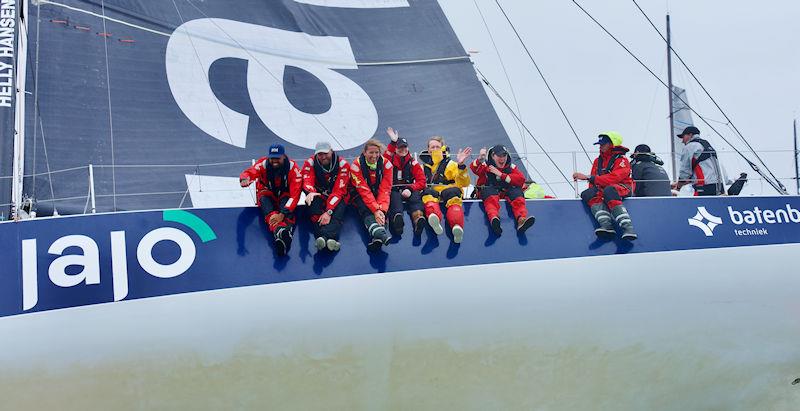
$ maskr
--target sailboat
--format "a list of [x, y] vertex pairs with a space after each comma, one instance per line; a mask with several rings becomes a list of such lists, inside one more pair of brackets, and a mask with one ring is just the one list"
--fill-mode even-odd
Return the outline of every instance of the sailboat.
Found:
[[[300, 208], [293, 249], [287, 257], [276, 257], [257, 208], [234, 203], [252, 201], [251, 194], [229, 184], [270, 142], [284, 142], [291, 158], [304, 159], [317, 139], [328, 138], [345, 157], [387, 124], [398, 128], [418, 147], [434, 128], [460, 146], [512, 145], [459, 42], [435, 0], [325, 0], [206, 2], [193, 1], [2, 1], [15, 14], [15, 111], [1, 111], [3, 154], [13, 152], [13, 186], [3, 191], [3, 202], [17, 206], [35, 197], [40, 217], [0, 225], [0, 395], [3, 409], [183, 408], [395, 409], [664, 408], [790, 408], [799, 395], [791, 384], [800, 373], [799, 322], [796, 294], [800, 279], [789, 267], [800, 249], [800, 196], [626, 199], [640, 238], [634, 242], [598, 240], [587, 208], [576, 198], [527, 202], [538, 222], [526, 236], [493, 235], [479, 202], [465, 201], [466, 231], [462, 245], [430, 232], [398, 236], [384, 252], [368, 253], [355, 215], [346, 220], [339, 253], [315, 253], [305, 210]], [[396, 22], [391, 30], [369, 23], [376, 20]]]

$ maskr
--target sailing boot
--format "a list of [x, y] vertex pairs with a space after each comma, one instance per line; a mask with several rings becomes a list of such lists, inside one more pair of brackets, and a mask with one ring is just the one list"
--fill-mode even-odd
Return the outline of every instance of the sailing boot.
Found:
[[370, 216], [365, 219], [365, 224], [367, 227], [370, 237], [371, 237], [367, 247], [371, 251], [375, 251], [380, 249], [383, 245], [387, 244], [390, 237], [388, 232], [385, 227], [381, 225], [376, 222], [374, 217]]
[[327, 242], [327, 249], [332, 252], [339, 251], [341, 245], [337, 240], [333, 239], [328, 239]]
[[322, 250], [322, 249], [326, 248], [327, 243], [324, 237], [317, 237], [315, 241], [315, 246], [317, 250]]
[[440, 235], [443, 234], [444, 230], [441, 223], [442, 216], [441, 215], [441, 210], [439, 204], [435, 202], [429, 202], [425, 204], [425, 212], [427, 215], [427, 219], [428, 223], [436, 235]]
[[638, 237], [634, 230], [631, 219], [626, 208], [622, 205], [617, 205], [611, 211], [617, 223], [622, 231], [622, 235], [621, 238], [628, 241], [636, 240]]
[[275, 232], [274, 236], [275, 240], [275, 250], [278, 256], [282, 256], [286, 255], [289, 251], [291, 246], [292, 238], [292, 233], [290, 227], [283, 226], [278, 228]]
[[426, 220], [425, 220], [423, 212], [419, 210], [412, 212], [411, 218], [413, 222], [414, 228], [414, 236], [420, 236], [425, 226]]
[[592, 205], [590, 209], [594, 217], [600, 226], [595, 229], [595, 233], [598, 237], [605, 238], [613, 238], [616, 234], [612, 221], [612, 216], [603, 202], [598, 204]]
[[501, 222], [499, 218], [500, 217], [493, 217], [490, 222], [490, 225], [494, 234], [498, 237], [502, 235], [502, 229]]
[[393, 233], [398, 235], [402, 233], [404, 228], [403, 214], [401, 213], [397, 213], [392, 217], [391, 224]]
[[517, 223], [517, 232], [518, 234], [522, 234], [528, 229], [534, 225], [535, 221], [535, 217], [531, 216], [527, 216], [529, 217], [522, 217], [518, 218]]
[[526, 230], [533, 226], [535, 222], [535, 217], [531, 216], [528, 216], [528, 211], [526, 205], [525, 198], [522, 196], [520, 196], [510, 201], [515, 219], [516, 217], [517, 225], [516, 229], [518, 234], [524, 234]]

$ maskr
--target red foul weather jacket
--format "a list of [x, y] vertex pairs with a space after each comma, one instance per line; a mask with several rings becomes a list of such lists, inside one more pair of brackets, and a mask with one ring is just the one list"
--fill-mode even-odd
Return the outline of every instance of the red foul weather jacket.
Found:
[[522, 187], [525, 182], [525, 177], [515, 164], [507, 163], [505, 167], [501, 169], [498, 167], [502, 174], [498, 177], [488, 171], [489, 164], [484, 162], [482, 163], [475, 159], [470, 165], [470, 169], [477, 177], [476, 187], [491, 185], [502, 189], [506, 189], [510, 187]]
[[390, 200], [390, 195], [393, 178], [393, 167], [391, 162], [387, 161], [382, 157], [378, 157], [378, 163], [375, 170], [370, 169], [367, 165], [361, 166], [366, 163], [363, 154], [360, 157], [354, 160], [350, 168], [351, 181], [355, 190], [370, 211], [374, 213], [379, 210], [384, 212], [388, 211]]
[[265, 196], [270, 197], [277, 201], [288, 196], [289, 199], [280, 211], [285, 214], [293, 212], [297, 206], [302, 189], [302, 177], [301, 172], [293, 160], [286, 158], [283, 167], [278, 170], [272, 169], [269, 164], [267, 157], [262, 157], [252, 166], [243, 171], [240, 175], [240, 179], [256, 180], [257, 201], [257, 205], [261, 205], [261, 197]]
[[384, 153], [383, 156], [385, 160], [392, 163], [394, 169], [393, 178], [393, 185], [397, 188], [407, 188], [413, 191], [422, 191], [426, 185], [426, 177], [423, 169], [420, 163], [415, 160], [410, 153], [405, 156], [401, 156], [396, 153], [396, 142], [391, 142]]
[[348, 190], [350, 177], [350, 167], [348, 162], [343, 158], [337, 156], [332, 159], [334, 166], [330, 172], [326, 172], [315, 160], [314, 155], [305, 162], [302, 172], [303, 182], [303, 189], [307, 194], [312, 193], [319, 193], [324, 196], [326, 203], [326, 210], [333, 210], [339, 203], [343, 202], [347, 205], [349, 196]]
[[629, 161], [624, 155], [630, 150], [623, 146], [615, 146], [606, 153], [602, 153], [594, 160], [589, 181], [590, 186], [596, 186], [599, 188], [617, 184], [621, 184], [627, 186], [632, 193], [636, 187], [631, 175], [631, 167]]

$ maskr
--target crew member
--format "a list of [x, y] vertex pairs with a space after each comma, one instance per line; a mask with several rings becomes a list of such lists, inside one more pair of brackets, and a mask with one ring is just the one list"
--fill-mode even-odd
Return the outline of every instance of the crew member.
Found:
[[348, 189], [350, 178], [350, 170], [348, 162], [336, 154], [328, 142], [320, 142], [316, 144], [314, 155], [306, 161], [302, 171], [303, 181], [303, 189], [306, 194], [305, 202], [309, 207], [310, 216], [315, 237], [315, 245], [318, 250], [326, 249], [337, 252], [340, 248], [339, 236], [346, 210], [346, 205], [348, 201]]
[[446, 210], [446, 219], [451, 228], [454, 243], [459, 243], [463, 240], [464, 228], [464, 215], [462, 206], [463, 188], [468, 187], [471, 182], [465, 162], [473, 150], [469, 147], [458, 151], [455, 162], [450, 159], [449, 150], [441, 136], [434, 136], [429, 139], [427, 150], [422, 152], [419, 157], [426, 177], [427, 186], [423, 193], [422, 199], [428, 223], [436, 234], [440, 236], [444, 231], [442, 225], [443, 216], [440, 203], [444, 203]]
[[630, 156], [631, 160], [632, 177], [635, 182], [634, 197], [664, 196], [668, 197], [671, 196], [670, 180], [666, 171], [661, 167], [664, 163], [656, 154], [652, 152], [649, 146], [644, 144], [640, 144], [634, 149], [634, 153]]
[[622, 136], [615, 132], [605, 132], [599, 135], [599, 140], [594, 144], [599, 146], [600, 155], [594, 160], [590, 176], [577, 172], [573, 174], [573, 180], [588, 180], [589, 188], [581, 193], [581, 198], [586, 202], [599, 225], [594, 233], [600, 237], [613, 237], [616, 233], [612, 221], [616, 221], [622, 231], [622, 238], [626, 240], [633, 240], [637, 239], [630, 216], [622, 203], [622, 199], [631, 195], [634, 189], [635, 184], [631, 176], [631, 166], [625, 155], [630, 150], [622, 145]]
[[274, 144], [269, 147], [267, 157], [262, 157], [252, 166], [243, 171], [240, 176], [240, 183], [241, 187], [247, 187], [254, 181], [256, 182], [257, 202], [268, 228], [273, 234], [276, 254], [280, 256], [287, 254], [291, 246], [295, 218], [294, 211], [297, 206], [301, 192], [302, 178], [300, 170], [295, 163], [286, 156], [284, 147], [279, 144]]
[[425, 187], [426, 183], [425, 175], [421, 165], [410, 155], [407, 139], [400, 137], [398, 132], [390, 127], [386, 130], [391, 140], [384, 154], [385, 160], [392, 163], [394, 169], [392, 190], [390, 198], [389, 215], [390, 226], [394, 234], [400, 235], [404, 229], [403, 214], [404, 208], [409, 213], [414, 229], [414, 235], [420, 235], [425, 224], [422, 201], [422, 191]]
[[695, 127], [691, 126], [685, 128], [682, 133], [676, 136], [685, 144], [680, 160], [679, 180], [672, 184], [672, 188], [678, 190], [685, 185], [692, 183], [696, 196], [707, 196], [722, 195], [724, 191], [722, 172], [716, 152], [709, 142], [699, 137], [700, 131]]
[[381, 154], [383, 147], [379, 140], [371, 139], [365, 143], [361, 156], [354, 160], [350, 168], [350, 173], [352, 185], [351, 192], [352, 202], [358, 212], [369, 235], [368, 250], [375, 251], [388, 244], [390, 236], [386, 228], [390, 197], [393, 170], [392, 163], [385, 160]]
[[503, 233], [499, 216], [500, 200], [501, 196], [511, 203], [514, 216], [516, 220], [516, 227], [518, 234], [522, 234], [536, 222], [534, 217], [528, 217], [526, 204], [522, 189], [525, 182], [525, 177], [515, 165], [511, 163], [507, 149], [502, 145], [498, 144], [489, 150], [485, 162], [479, 161], [485, 156], [481, 155], [469, 165], [471, 169], [478, 177], [478, 181], [485, 181], [484, 185], [480, 187], [480, 196], [483, 201], [487, 218], [494, 233], [499, 236]]

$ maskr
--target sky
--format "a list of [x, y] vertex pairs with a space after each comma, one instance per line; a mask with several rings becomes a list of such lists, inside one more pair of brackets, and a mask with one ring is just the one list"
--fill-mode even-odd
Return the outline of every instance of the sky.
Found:
[[[663, 33], [667, 11], [671, 16], [673, 46], [778, 178], [794, 178], [792, 122], [800, 113], [800, 2], [788, 0], [748, 1], [693, 0], [637, 1]], [[605, 129], [621, 132], [626, 146], [632, 149], [639, 144], [647, 144], [658, 153], [669, 153], [668, 93], [666, 89], [570, 1], [498, 0], [510, 17], [543, 72], [592, 158], [596, 155], [596, 135]], [[474, 63], [514, 108], [518, 104], [520, 117], [565, 173], [573, 173], [572, 153], [559, 153], [577, 151], [577, 169], [588, 172], [589, 163], [530, 60], [494, 0], [439, 0], [463, 46], [472, 53]], [[630, 0], [577, 1], [637, 55], [647, 65], [666, 82], [666, 45]], [[575, 194], [530, 137], [523, 138], [513, 118], [499, 100], [488, 93], [517, 150], [531, 153], [528, 158], [561, 198]], [[685, 69], [673, 57], [673, 82], [687, 90], [689, 103], [739, 150], [747, 149]], [[721, 138], [695, 117], [695, 124], [719, 152], [728, 175], [736, 177], [742, 171], [755, 175]], [[776, 192], [763, 182], [751, 180], [743, 193], [772, 195]], [[796, 193], [794, 180], [782, 180], [792, 194]], [[489, 32], [482, 22], [478, 7], [487, 21]], [[505, 66], [512, 87], [504, 74], [501, 59]], [[498, 50], [493, 46], [489, 34], [493, 35]]]

